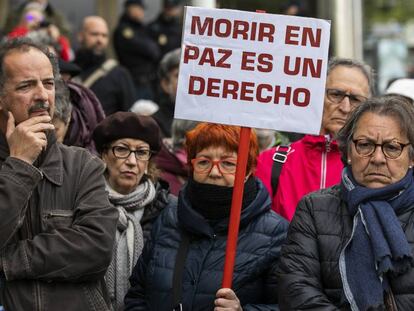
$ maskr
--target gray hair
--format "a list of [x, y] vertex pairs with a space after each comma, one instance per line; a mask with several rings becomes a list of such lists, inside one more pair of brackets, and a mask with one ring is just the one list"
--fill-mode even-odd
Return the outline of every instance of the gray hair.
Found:
[[4, 66], [4, 60], [8, 54], [9, 54], [13, 51], [17, 51], [26, 52], [33, 48], [38, 50], [47, 56], [52, 66], [53, 71], [53, 75], [56, 81], [60, 80], [60, 76], [58, 64], [56, 56], [48, 50], [46, 46], [41, 45], [34, 42], [30, 39], [25, 37], [18, 37], [18, 38], [7, 40], [0, 44], [0, 96], [3, 96], [4, 87], [6, 79], [7, 79]]
[[199, 122], [197, 121], [186, 120], [174, 119], [172, 123], [172, 144], [173, 150], [176, 150], [183, 147], [184, 145], [185, 140], [185, 136], [187, 132], [195, 127]]
[[385, 95], [369, 99], [364, 103], [359, 106], [352, 112], [347, 121], [340, 131], [338, 133], [336, 138], [338, 142], [341, 153], [341, 160], [346, 166], [347, 154], [351, 147], [353, 136], [355, 132], [358, 121], [365, 113], [372, 113], [383, 116], [388, 116], [397, 120], [402, 132], [407, 136], [410, 144], [409, 149], [409, 155], [411, 159], [414, 159], [414, 127], [412, 126], [414, 123], [414, 107], [411, 102], [407, 100], [404, 96], [396, 95]]
[[368, 82], [370, 92], [370, 96], [371, 95], [375, 94], [375, 85], [374, 72], [372, 68], [368, 65], [362, 62], [353, 59], [343, 58], [333, 57], [335, 58], [331, 58], [328, 64], [327, 73], [327, 77], [331, 73], [333, 69], [339, 66], [344, 66], [350, 68], [355, 68], [360, 70], [366, 78]]
[[166, 78], [164, 79], [169, 79], [168, 74], [174, 69], [179, 67], [181, 54], [181, 50], [182, 49], [178, 48], [171, 51], [164, 55], [164, 56], [160, 62], [158, 70], [158, 75], [160, 80]]
[[59, 81], [56, 85], [55, 104], [55, 109], [53, 117], [54, 119], [58, 119], [62, 121], [66, 126], [69, 120], [70, 122], [70, 118], [72, 110], [72, 104], [70, 100], [70, 92], [68, 88], [63, 81]]

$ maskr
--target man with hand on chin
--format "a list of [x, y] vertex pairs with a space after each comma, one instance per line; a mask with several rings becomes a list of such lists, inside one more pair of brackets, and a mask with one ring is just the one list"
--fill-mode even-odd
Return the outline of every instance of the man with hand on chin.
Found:
[[111, 206], [105, 192], [103, 173], [104, 168], [100, 160], [81, 148], [67, 147], [57, 142], [51, 121], [55, 105], [55, 83], [60, 83], [56, 59], [51, 53], [27, 39], [19, 38], [0, 45], [0, 233], [0, 302], [8, 310], [110, 310], [110, 304], [104, 282], [105, 271], [110, 262], [118, 214]]

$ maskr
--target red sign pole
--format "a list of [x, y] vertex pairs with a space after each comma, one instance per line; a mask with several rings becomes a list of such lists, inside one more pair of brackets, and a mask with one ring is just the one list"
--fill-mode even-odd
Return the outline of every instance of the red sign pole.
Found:
[[232, 284], [234, 265], [235, 261], [239, 227], [245, 179], [250, 140], [251, 128], [245, 127], [241, 127], [240, 134], [240, 138], [238, 150], [238, 155], [234, 187], [232, 195], [232, 202], [229, 225], [224, 268], [222, 284], [222, 288], [231, 288]]
[[[222, 284], [222, 288], [232, 288], [233, 273], [236, 254], [238, 236], [242, 204], [247, 163], [249, 151], [251, 128], [245, 127], [241, 127], [238, 154], [234, 187], [232, 195], [232, 203], [230, 216], [225, 258], [223, 277]], [[266, 13], [262, 10], [255, 10], [259, 13]]]

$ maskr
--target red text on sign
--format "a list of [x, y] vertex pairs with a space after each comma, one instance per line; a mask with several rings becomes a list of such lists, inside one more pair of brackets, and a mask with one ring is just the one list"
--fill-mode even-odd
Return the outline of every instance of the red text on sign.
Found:
[[249, 22], [241, 20], [231, 20], [222, 18], [216, 19], [212, 17], [206, 17], [202, 22], [200, 16], [192, 16], [190, 33], [194, 35], [207, 36], [214, 36], [222, 38], [229, 38], [256, 41], [266, 41], [270, 43], [274, 42], [274, 38], [276, 30], [275, 25], [268, 23]]
[[199, 66], [200, 65], [208, 64], [212, 67], [231, 68], [231, 64], [226, 62], [232, 54], [232, 50], [224, 49], [217, 49], [216, 54], [213, 49], [207, 47], [203, 49], [200, 54], [200, 48], [196, 46], [186, 45], [184, 51], [184, 59], [183, 61], [186, 65], [190, 61], [197, 61]]
[[[246, 52], [246, 51], [242, 53], [241, 65], [241, 69], [244, 70], [249, 71], [253, 71], [257, 68], [258, 72], [271, 72], [273, 68], [273, 64], [272, 63], [273, 57], [271, 54], [261, 53], [256, 56], [257, 53], [253, 52]], [[257, 57], [257, 63], [258, 63], [257, 67], [255, 66], [256, 60]]]
[[322, 59], [317, 59], [315, 65], [315, 61], [311, 58], [307, 58], [295, 57], [293, 67], [292, 64], [292, 60], [290, 56], [285, 56], [284, 65], [284, 73], [293, 76], [300, 75], [304, 77], [310, 76], [314, 78], [320, 78], [322, 70], [322, 63], [323, 63]]
[[261, 84], [256, 84], [253, 82], [239, 81], [215, 78], [205, 78], [197, 76], [190, 76], [188, 91], [190, 95], [203, 95], [211, 97], [227, 99], [242, 100], [251, 102], [268, 103], [289, 105], [292, 104], [299, 107], [304, 107], [309, 106], [311, 94], [308, 88], [293, 88], [289, 86], [282, 89], [281, 85]]
[[320, 47], [321, 39], [321, 32], [322, 32], [321, 28], [317, 28], [314, 33], [312, 28], [308, 27], [304, 27], [302, 28], [298, 26], [293, 26], [289, 25], [286, 27], [285, 44], [292, 45], [297, 45], [306, 46], [310, 45], [312, 47]]

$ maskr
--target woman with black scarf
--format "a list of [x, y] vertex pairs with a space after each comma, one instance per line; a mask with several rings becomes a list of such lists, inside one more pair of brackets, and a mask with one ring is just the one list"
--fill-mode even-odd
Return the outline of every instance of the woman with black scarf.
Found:
[[225, 308], [229, 310], [277, 310], [277, 279], [275, 275], [281, 245], [284, 240], [288, 225], [286, 221], [271, 210], [269, 196], [262, 183], [253, 176], [258, 150], [257, 140], [255, 134], [251, 135], [246, 177], [232, 289], [221, 289], [224, 264], [226, 243], [239, 140], [239, 127], [202, 123], [186, 135], [186, 149], [191, 167], [191, 176], [179, 195], [178, 204], [172, 208], [165, 209], [153, 227], [151, 242], [147, 243], [130, 279], [131, 287], [125, 298], [126, 310], [170, 310], [174, 308], [185, 310], [209, 310]]

